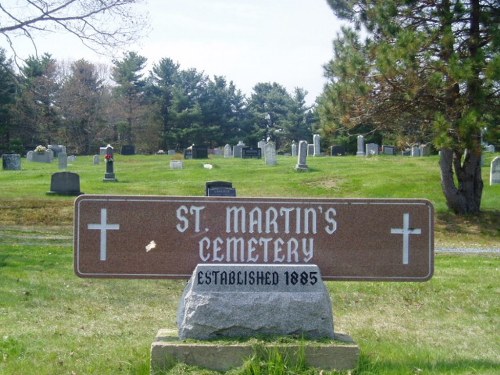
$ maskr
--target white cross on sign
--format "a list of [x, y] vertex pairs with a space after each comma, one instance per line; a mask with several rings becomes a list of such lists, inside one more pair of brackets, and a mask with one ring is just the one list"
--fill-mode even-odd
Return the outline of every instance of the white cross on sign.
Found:
[[120, 227], [119, 224], [107, 224], [107, 209], [103, 208], [101, 210], [101, 224], [88, 224], [88, 229], [93, 230], [100, 230], [100, 260], [104, 262], [107, 258], [107, 230], [119, 230]]
[[409, 225], [410, 217], [409, 213], [404, 213], [403, 218], [403, 228], [391, 228], [391, 234], [403, 234], [403, 264], [409, 264], [409, 234], [416, 234], [421, 235], [421, 228], [410, 228]]

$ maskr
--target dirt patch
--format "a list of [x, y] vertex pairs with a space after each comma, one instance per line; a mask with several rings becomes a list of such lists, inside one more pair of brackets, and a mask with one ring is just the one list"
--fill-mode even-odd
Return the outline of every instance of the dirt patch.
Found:
[[340, 188], [341, 180], [342, 179], [323, 179], [321, 180], [317, 180], [306, 183], [307, 186], [323, 188], [324, 189], [331, 189], [335, 190]]
[[3, 225], [45, 225], [49, 226], [56, 225], [71, 225], [73, 220], [73, 201], [39, 200], [30, 200], [24, 199], [22, 200], [0, 200], [0, 223]]

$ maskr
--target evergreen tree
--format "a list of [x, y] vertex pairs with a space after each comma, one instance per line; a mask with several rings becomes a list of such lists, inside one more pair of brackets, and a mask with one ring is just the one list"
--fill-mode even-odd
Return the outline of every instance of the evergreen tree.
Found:
[[16, 87], [15, 76], [11, 65], [11, 61], [7, 59], [4, 50], [0, 48], [0, 153], [13, 151], [15, 150], [11, 150], [11, 135], [14, 125], [12, 121], [13, 109], [13, 104], [15, 103], [16, 93]]
[[[497, 2], [485, 0], [432, 0], [428, 1], [404, 0], [372, 1], [340, 0], [327, 0], [336, 16], [354, 23], [356, 30], [345, 28], [334, 43], [335, 58], [324, 69], [330, 81], [320, 100], [320, 114], [323, 128], [342, 127], [351, 130], [362, 124], [371, 124], [374, 128], [423, 142], [427, 141], [431, 133], [433, 142], [440, 151], [440, 161], [442, 188], [449, 208], [457, 214], [476, 213], [480, 211], [483, 182], [481, 176], [481, 129], [496, 127], [494, 120], [498, 116], [499, 96], [500, 58], [498, 53], [500, 46], [500, 15]], [[362, 42], [359, 37], [362, 27], [368, 37]]]
[[145, 112], [143, 107], [144, 101], [144, 93], [146, 82], [143, 78], [143, 73], [147, 60], [145, 57], [141, 56], [134, 52], [127, 52], [121, 60], [114, 60], [114, 65], [112, 69], [112, 78], [118, 85], [115, 91], [121, 107], [125, 116], [124, 120], [121, 124], [122, 126], [120, 130], [122, 141], [126, 144], [132, 144], [134, 141], [134, 133], [140, 125], [140, 121]]
[[21, 73], [21, 78], [20, 97], [16, 104], [16, 118], [18, 130], [24, 139], [24, 143], [32, 145], [42, 144], [46, 145], [58, 142], [59, 140], [58, 134], [60, 122], [59, 103], [59, 89], [57, 61], [48, 54], [45, 54], [39, 58], [31, 56], [25, 61], [25, 65], [20, 69]]

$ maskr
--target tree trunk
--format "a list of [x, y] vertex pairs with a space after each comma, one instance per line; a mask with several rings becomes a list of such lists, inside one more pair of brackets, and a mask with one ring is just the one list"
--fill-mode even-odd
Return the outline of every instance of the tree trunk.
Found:
[[[480, 208], [483, 185], [481, 173], [481, 151], [471, 152], [466, 151], [463, 159], [461, 153], [450, 149], [442, 149], [440, 155], [441, 182], [443, 192], [445, 196], [448, 208], [457, 214], [475, 214], [480, 212]], [[454, 177], [456, 175], [456, 183]]]

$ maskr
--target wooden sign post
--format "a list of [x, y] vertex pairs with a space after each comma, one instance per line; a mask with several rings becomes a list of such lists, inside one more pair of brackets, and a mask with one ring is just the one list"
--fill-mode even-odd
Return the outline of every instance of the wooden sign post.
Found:
[[413, 281], [424, 281], [432, 278], [434, 265], [434, 210], [430, 201], [415, 199], [342, 199], [303, 198], [293, 199], [271, 198], [128, 196], [106, 196], [82, 195], [75, 200], [74, 254], [76, 275], [82, 277], [123, 278], [189, 278], [197, 264], [317, 264], [324, 280]]

